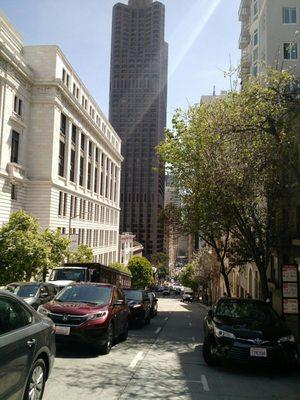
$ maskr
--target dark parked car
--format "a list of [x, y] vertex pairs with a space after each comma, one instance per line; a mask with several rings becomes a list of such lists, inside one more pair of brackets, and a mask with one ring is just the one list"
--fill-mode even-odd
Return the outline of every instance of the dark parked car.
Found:
[[256, 300], [225, 298], [219, 300], [213, 309], [209, 311], [204, 321], [204, 331], [205, 335], [203, 347], [203, 356], [207, 364], [215, 364], [221, 359], [229, 360], [242, 363], [249, 364], [291, 365], [296, 363], [298, 358], [298, 353], [295, 338], [284, 322], [272, 308], [270, 304]]
[[146, 291], [137, 289], [124, 289], [126, 300], [129, 306], [130, 312], [129, 318], [131, 323], [135, 323], [142, 327], [147, 323], [150, 323], [151, 316], [151, 312], [150, 299]]
[[158, 300], [154, 292], [148, 292], [148, 296], [150, 300], [150, 312], [151, 318], [157, 316], [158, 308]]
[[129, 310], [125, 300], [123, 289], [110, 284], [92, 283], [78, 283], [65, 287], [51, 302], [39, 307], [38, 311], [52, 319], [56, 325], [56, 332], [57, 340], [63, 341], [65, 338], [90, 344], [94, 346], [104, 354], [108, 354], [115, 339], [126, 340], [128, 333], [128, 320]]
[[7, 285], [6, 289], [12, 292], [25, 301], [37, 310], [39, 306], [48, 302], [52, 300], [58, 292], [58, 288], [54, 285], [50, 283], [44, 282], [19, 282], [17, 283], [12, 283]]
[[55, 354], [55, 327], [52, 321], [40, 315], [23, 301], [13, 294], [6, 291], [0, 291], [0, 400], [17, 400], [42, 399], [45, 383], [53, 365]]

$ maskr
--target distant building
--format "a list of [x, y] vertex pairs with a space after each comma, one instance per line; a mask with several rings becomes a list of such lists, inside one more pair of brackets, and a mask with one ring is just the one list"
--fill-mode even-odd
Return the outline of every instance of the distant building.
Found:
[[128, 5], [118, 2], [113, 9], [111, 61], [110, 90], [110, 121], [119, 134], [122, 140], [122, 153], [124, 157], [121, 180], [121, 217], [120, 226], [121, 232], [126, 231], [134, 232], [138, 241], [144, 246], [146, 256], [163, 250], [163, 228], [160, 223], [159, 216], [164, 204], [164, 171], [154, 171], [159, 165], [155, 149], [159, 142], [163, 140], [166, 123], [167, 81], [168, 47], [164, 37], [164, 29], [165, 9], [163, 4], [157, 1], [147, 0], [129, 0]]
[[120, 251], [120, 262], [125, 265], [127, 265], [130, 260], [133, 256], [142, 256], [143, 254], [143, 246], [139, 243], [134, 240], [135, 239], [135, 235], [134, 235], [130, 232], [123, 232], [120, 236], [120, 247], [119, 245]]
[[[169, 272], [170, 276], [175, 271], [177, 264], [181, 266], [185, 264], [188, 259], [189, 247], [189, 239], [188, 235], [184, 235], [174, 227], [166, 224], [165, 226], [164, 245], [165, 251], [169, 258]], [[165, 207], [171, 204], [173, 204], [179, 208], [181, 204], [175, 189], [172, 185], [172, 179], [168, 174], [166, 177], [165, 196]]]
[[241, 22], [241, 32], [239, 42], [239, 47], [242, 51], [241, 64], [241, 74], [244, 79], [250, 75], [255, 76], [268, 65], [279, 69], [291, 69], [298, 76], [300, 76], [300, 65], [299, 61], [300, 41], [300, 15], [299, 0], [241, 0], [239, 12], [239, 18]]
[[71, 219], [71, 234], [77, 234], [79, 243], [88, 245], [93, 248], [94, 260], [107, 264], [118, 260], [120, 178], [121, 160], [121, 140], [108, 121], [58, 46], [24, 46], [23, 39], [3, 14], [0, 14], [0, 97], [1, 101], [0, 116], [0, 225], [7, 222], [12, 211], [23, 209], [37, 218], [42, 228], [59, 229], [63, 233], [69, 234], [69, 224]]
[[215, 94], [209, 95], [203, 95], [201, 98], [200, 103], [203, 104], [210, 104], [217, 100], [217, 99], [225, 97], [228, 93], [227, 91], [221, 91], [219, 95]]

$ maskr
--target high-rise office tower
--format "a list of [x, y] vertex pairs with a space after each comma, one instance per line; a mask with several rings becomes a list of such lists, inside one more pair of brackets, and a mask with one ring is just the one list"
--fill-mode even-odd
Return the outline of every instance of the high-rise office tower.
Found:
[[143, 244], [147, 256], [163, 250], [163, 228], [160, 223], [159, 214], [164, 205], [164, 170], [155, 171], [159, 166], [155, 148], [164, 137], [164, 129], [166, 125], [167, 77], [168, 46], [164, 38], [165, 7], [160, 2], [149, 0], [129, 0], [128, 5], [119, 3], [113, 7], [110, 91], [110, 121], [122, 140], [122, 153], [125, 159], [122, 166], [120, 203], [121, 209], [121, 219], [120, 226], [121, 232], [129, 231], [134, 233], [138, 241]]

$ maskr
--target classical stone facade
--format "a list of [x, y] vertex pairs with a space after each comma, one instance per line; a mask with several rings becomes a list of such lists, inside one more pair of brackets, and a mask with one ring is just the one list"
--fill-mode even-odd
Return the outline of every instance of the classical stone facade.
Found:
[[24, 46], [22, 38], [2, 13], [0, 19], [0, 84], [0, 224], [7, 221], [11, 212], [18, 209], [23, 209], [38, 218], [42, 228], [59, 229], [66, 234], [76, 234], [80, 244], [84, 243], [93, 248], [94, 259], [105, 264], [117, 261], [119, 240], [119, 199], [120, 195], [121, 145], [120, 139], [58, 46]]

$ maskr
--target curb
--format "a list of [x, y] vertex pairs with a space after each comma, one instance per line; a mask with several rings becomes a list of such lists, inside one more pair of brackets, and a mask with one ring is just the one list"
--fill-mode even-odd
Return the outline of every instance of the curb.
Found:
[[207, 306], [202, 303], [198, 303], [200, 307], [208, 311], [211, 307]]

